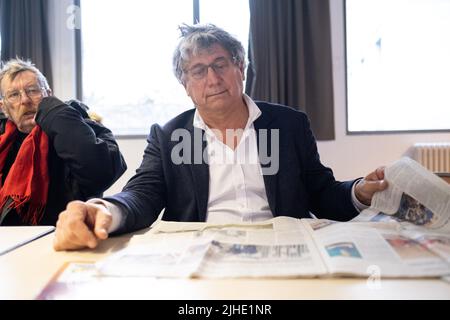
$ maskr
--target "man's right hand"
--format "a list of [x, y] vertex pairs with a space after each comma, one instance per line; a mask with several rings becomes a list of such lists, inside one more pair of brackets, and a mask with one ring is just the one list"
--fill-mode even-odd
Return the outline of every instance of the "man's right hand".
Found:
[[103, 205], [99, 204], [86, 203], [81, 201], [72, 201], [67, 206], [66, 210], [62, 212], [59, 216], [56, 226], [55, 236], [53, 245], [55, 251], [83, 249], [87, 247], [91, 249], [97, 247], [99, 241], [104, 240], [108, 238], [108, 229], [112, 222], [112, 217], [110, 212]]

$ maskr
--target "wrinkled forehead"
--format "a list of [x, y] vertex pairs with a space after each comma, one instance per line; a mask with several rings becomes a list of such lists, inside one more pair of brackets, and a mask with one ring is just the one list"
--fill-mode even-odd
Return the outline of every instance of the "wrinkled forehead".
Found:
[[37, 74], [29, 70], [23, 70], [13, 74], [5, 75], [0, 84], [2, 93], [12, 90], [21, 89], [26, 86], [37, 84], [39, 80], [39, 78]]
[[230, 58], [230, 53], [224, 48], [219, 44], [214, 44], [210, 46], [205, 48], [197, 48], [188, 54], [185, 60], [185, 66], [194, 65], [200, 63], [209, 63], [221, 57]]

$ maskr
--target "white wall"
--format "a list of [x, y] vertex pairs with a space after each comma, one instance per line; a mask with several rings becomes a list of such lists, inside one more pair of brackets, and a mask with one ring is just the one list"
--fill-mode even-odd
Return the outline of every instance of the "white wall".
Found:
[[[332, 23], [334, 81], [335, 97], [335, 119], [336, 141], [318, 142], [318, 146], [322, 161], [326, 165], [333, 168], [336, 178], [343, 180], [363, 176], [381, 165], [387, 165], [400, 158], [414, 142], [424, 142], [450, 141], [450, 133], [408, 134], [356, 135], [346, 136], [345, 66], [344, 23], [343, 0], [332, 0], [330, 3]], [[68, 15], [66, 11], [71, 2], [70, 0], [51, 0], [55, 20], [50, 22], [53, 42], [52, 51], [54, 78], [54, 90], [56, 95], [68, 100], [75, 95], [74, 85], [75, 81], [73, 69], [73, 33], [65, 26]], [[147, 142], [143, 139], [117, 139], [128, 166], [128, 170], [120, 180], [105, 193], [109, 194], [119, 192], [126, 182], [134, 173], [141, 162], [144, 148]]]

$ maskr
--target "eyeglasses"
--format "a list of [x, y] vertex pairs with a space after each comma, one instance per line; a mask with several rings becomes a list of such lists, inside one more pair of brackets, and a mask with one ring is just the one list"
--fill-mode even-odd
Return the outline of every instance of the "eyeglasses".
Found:
[[[231, 65], [231, 63], [230, 59], [224, 58], [219, 58], [212, 63], [207, 65], [203, 64], [199, 64], [188, 70], [186, 72], [189, 76], [196, 80], [201, 80], [206, 77], [209, 68], [213, 69], [216, 74], [220, 76], [223, 76], [229, 69]], [[235, 59], [232, 60], [235, 61]]]
[[42, 97], [44, 88], [39, 86], [32, 86], [25, 88], [22, 90], [16, 90], [9, 92], [5, 94], [5, 99], [10, 103], [15, 104], [20, 102], [22, 97], [22, 92], [23, 92], [32, 100], [36, 100]]

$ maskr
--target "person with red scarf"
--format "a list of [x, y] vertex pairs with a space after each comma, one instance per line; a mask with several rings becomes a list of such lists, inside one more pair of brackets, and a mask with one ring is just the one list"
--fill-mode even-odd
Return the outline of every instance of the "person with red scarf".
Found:
[[71, 200], [85, 200], [99, 196], [119, 178], [126, 171], [126, 165], [111, 131], [99, 123], [89, 119], [86, 106], [75, 100], [65, 103], [54, 97], [45, 77], [31, 62], [18, 59], [12, 59], [4, 64], [0, 72], [0, 106], [3, 113], [0, 113], [0, 225], [55, 225], [59, 214]]

